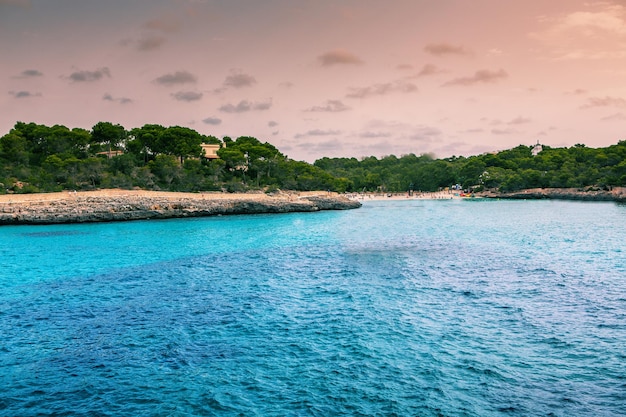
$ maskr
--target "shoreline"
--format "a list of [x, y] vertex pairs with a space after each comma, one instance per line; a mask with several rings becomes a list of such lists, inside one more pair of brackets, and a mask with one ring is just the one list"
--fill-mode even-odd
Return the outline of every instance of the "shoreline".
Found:
[[[323, 210], [343, 210], [359, 208], [364, 201], [437, 200], [469, 199], [456, 190], [447, 190], [435, 192], [415, 192], [410, 196], [406, 193], [361, 193], [343, 194], [321, 191], [312, 192], [242, 193], [202, 192], [197, 193], [160, 191], [109, 189], [90, 191], [69, 191], [50, 193], [20, 194], [0, 194], [0, 225], [51, 224], [105, 222], [247, 214], [302, 212], [311, 212]], [[493, 192], [479, 192], [468, 198], [501, 199], [547, 199], [585, 201], [611, 201], [621, 203], [626, 202], [626, 187], [614, 187], [609, 191], [605, 190], [568, 188], [527, 189], [509, 193]]]
[[433, 192], [414, 192], [411, 197], [406, 193], [355, 193], [351, 194], [351, 198], [360, 201], [424, 200], [479, 199], [524, 199], [528, 200], [547, 199], [581, 201], [603, 201], [626, 202], [626, 187], [613, 187], [610, 191], [593, 189], [587, 186], [587, 189], [575, 188], [548, 188], [526, 189], [514, 192], [507, 192], [487, 191], [477, 192], [470, 195], [463, 195], [460, 191], [452, 190], [448, 190]]
[[236, 193], [232, 194], [217, 192], [186, 193], [138, 190], [105, 189], [94, 191], [70, 191], [50, 193], [0, 195], [0, 225], [54, 224], [106, 222], [137, 220], [200, 217], [226, 215], [301, 212], [313, 212], [323, 210], [343, 210], [359, 208], [361, 203], [335, 193], [321, 192], [281, 192], [270, 195], [263, 193]]
[[550, 199], [561, 200], [584, 201], [611, 201], [621, 203], [626, 202], [626, 187], [614, 187], [610, 190], [601, 190], [590, 187], [584, 188], [541, 188], [527, 189], [514, 192], [503, 193], [499, 192], [484, 192], [476, 195], [484, 198], [507, 199]]

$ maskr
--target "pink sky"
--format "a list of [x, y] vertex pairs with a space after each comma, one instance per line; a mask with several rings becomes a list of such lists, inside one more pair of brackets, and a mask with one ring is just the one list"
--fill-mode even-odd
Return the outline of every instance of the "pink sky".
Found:
[[137, 0], [0, 0], [0, 135], [7, 134], [17, 121], [91, 129], [99, 121], [118, 123], [129, 129], [149, 123], [185, 126], [216, 137], [249, 135], [271, 143], [291, 158], [311, 162], [321, 157], [354, 157], [433, 153], [438, 157], [479, 154], [538, 142], [557, 147], [583, 143], [591, 147], [605, 147], [626, 138], [626, 1], [525, 0]]

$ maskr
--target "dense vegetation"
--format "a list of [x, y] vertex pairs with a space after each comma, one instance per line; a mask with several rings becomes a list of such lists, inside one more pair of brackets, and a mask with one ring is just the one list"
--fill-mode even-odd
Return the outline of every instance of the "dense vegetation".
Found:
[[[551, 148], [546, 146], [534, 157], [531, 146], [521, 146], [494, 154], [436, 159], [428, 155], [413, 155], [357, 158], [322, 158], [313, 164], [289, 159], [272, 145], [247, 136], [235, 139], [205, 136], [191, 129], [177, 126], [169, 127], [153, 124], [128, 130], [117, 124], [99, 122], [90, 130], [18, 122], [10, 132], [0, 138], [0, 192], [46, 192], [66, 189], [133, 188], [180, 191], [271, 189], [312, 190], [405, 192], [409, 190], [433, 191], [456, 184], [475, 189], [496, 188], [506, 191], [540, 187], [582, 187], [591, 186], [603, 188], [626, 185], [626, 140], [605, 148], [594, 149], [579, 145], [568, 148]], [[219, 144], [218, 159], [202, 158], [202, 143]]]
[[314, 164], [335, 176], [347, 178], [353, 190], [363, 190], [404, 191], [411, 190], [433, 191], [456, 183], [467, 189], [481, 190], [486, 189], [498, 189], [502, 191], [516, 191], [522, 189], [533, 188], [590, 187], [607, 188], [626, 185], [626, 141], [621, 141], [617, 144], [604, 148], [590, 148], [579, 144], [569, 148], [552, 148], [544, 145], [539, 153], [534, 156], [532, 152], [534, 147], [521, 145], [509, 150], [468, 157], [454, 157], [442, 159], [435, 159], [428, 155], [417, 156], [410, 154], [398, 158], [392, 155], [379, 159], [372, 157], [365, 158], [360, 161], [354, 158], [322, 158]]

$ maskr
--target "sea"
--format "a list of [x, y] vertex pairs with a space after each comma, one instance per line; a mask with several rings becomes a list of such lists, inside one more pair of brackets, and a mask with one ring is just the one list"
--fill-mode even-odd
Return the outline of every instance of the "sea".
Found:
[[0, 226], [0, 416], [607, 416], [626, 416], [626, 206], [611, 202], [404, 199], [383, 201], [365, 200], [359, 210], [42, 226]]

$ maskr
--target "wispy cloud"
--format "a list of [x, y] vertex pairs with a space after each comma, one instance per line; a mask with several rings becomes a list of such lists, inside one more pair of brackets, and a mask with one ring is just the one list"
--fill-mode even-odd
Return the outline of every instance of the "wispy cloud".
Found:
[[509, 135], [513, 134], [518, 133], [515, 129], [509, 128], [505, 128], [507, 129], [492, 129], [491, 132], [492, 134], [497, 135]]
[[596, 2], [583, 3], [584, 9], [557, 16], [542, 16], [538, 17], [538, 24], [545, 26], [542, 30], [530, 33], [529, 37], [548, 47], [555, 60], [602, 59], [612, 59], [626, 57], [626, 52], [623, 46], [626, 36], [626, 8], [620, 2], [598, 1]]
[[490, 83], [495, 82], [508, 77], [508, 74], [502, 69], [497, 71], [483, 70], [476, 71], [474, 75], [467, 77], [461, 77], [453, 79], [443, 84], [443, 86], [453, 86], [457, 85], [462, 86], [469, 86], [482, 83]]
[[582, 109], [586, 109], [598, 107], [611, 107], [626, 108], [626, 100], [619, 97], [614, 97], [606, 96], [604, 97], [592, 97], [588, 98], [585, 104], [579, 107]]
[[155, 79], [153, 82], [160, 85], [169, 86], [181, 84], [196, 83], [197, 81], [196, 76], [186, 71], [176, 71], [178, 72], [163, 75]]
[[85, 71], [85, 70], [73, 72], [67, 77], [70, 81], [78, 83], [81, 82], [93, 82], [98, 81], [105, 77], [111, 77], [109, 69], [107, 67], [103, 67], [93, 71]]
[[626, 121], [626, 114], [620, 112], [601, 118], [602, 121]]
[[376, 138], [374, 139], [383, 138], [387, 138], [392, 136], [392, 134], [388, 132], [386, 132], [364, 131], [366, 132], [361, 132], [358, 137], [365, 138]]
[[15, 91], [11, 91], [8, 93], [14, 97], [14, 98], [19, 99], [37, 97], [41, 97], [41, 93], [34, 93], [27, 91], [25, 91], [21, 90], [23, 91], [19, 91], [13, 92]]
[[227, 76], [223, 84], [226, 87], [236, 88], [249, 87], [254, 85], [258, 81], [252, 76], [235, 70], [228, 76]]
[[526, 124], [531, 122], [531, 119], [522, 117], [517, 117], [506, 123], [509, 125], [515, 125]]
[[432, 64], [427, 64], [422, 67], [422, 69], [418, 72], [417, 76], [420, 77], [428, 76], [438, 74], [446, 72], [445, 71]]
[[458, 45], [454, 45], [446, 43], [432, 43], [434, 44], [429, 44], [424, 47], [424, 51], [428, 53], [436, 56], [453, 55], [471, 55], [471, 51], [467, 50], [465, 47]]
[[343, 50], [333, 50], [318, 56], [318, 61], [322, 66], [327, 67], [337, 65], [360, 65], [364, 62], [357, 56], [350, 52]]
[[136, 46], [137, 50], [142, 51], [150, 51], [158, 49], [164, 44], [166, 43], [166, 38], [159, 36], [146, 36], [136, 41]]
[[308, 131], [304, 133], [297, 134], [293, 137], [295, 138], [299, 138], [315, 136], [329, 136], [338, 135], [342, 133], [342, 131], [340, 130], [334, 130], [330, 129], [326, 130], [318, 129], [314, 129]]
[[132, 99], [124, 97], [114, 98], [111, 94], [107, 93], [105, 93], [102, 98], [104, 101], [108, 101], [115, 102], [122, 104], [127, 104], [132, 103]]
[[438, 137], [442, 134], [441, 130], [433, 127], [427, 126], [419, 126], [414, 128], [410, 134], [409, 139], [413, 141], [426, 142], [431, 142], [434, 138]]
[[346, 105], [339, 100], [327, 100], [326, 104], [321, 106], [314, 106], [304, 110], [308, 112], [328, 112], [332, 113], [345, 111], [350, 110], [350, 107]]
[[362, 99], [366, 98], [385, 95], [393, 93], [409, 93], [418, 92], [418, 87], [411, 83], [402, 80], [388, 83], [376, 84], [371, 86], [354, 88], [354, 87], [349, 88], [349, 92], [345, 97], [352, 98]]
[[226, 104], [219, 107], [219, 110], [226, 113], [242, 113], [252, 111], [261, 111], [270, 109], [272, 105], [272, 101], [270, 100], [263, 102], [253, 102], [246, 100], [241, 100], [237, 105], [231, 104]]
[[180, 92], [172, 93], [171, 95], [175, 100], [179, 101], [183, 101], [187, 102], [196, 101], [200, 100], [203, 96], [203, 93], [199, 92], [191, 91], [178, 91]]
[[213, 125], [218, 125], [222, 123], [222, 119], [215, 117], [208, 117], [202, 120], [202, 122], [206, 124]]
[[579, 88], [571, 91], [565, 92], [565, 94], [578, 95], [583, 95], [587, 94], [587, 90]]
[[29, 69], [21, 72], [20, 75], [13, 77], [16, 78], [32, 78], [39, 77], [43, 76], [43, 73], [38, 70], [33, 69]]

